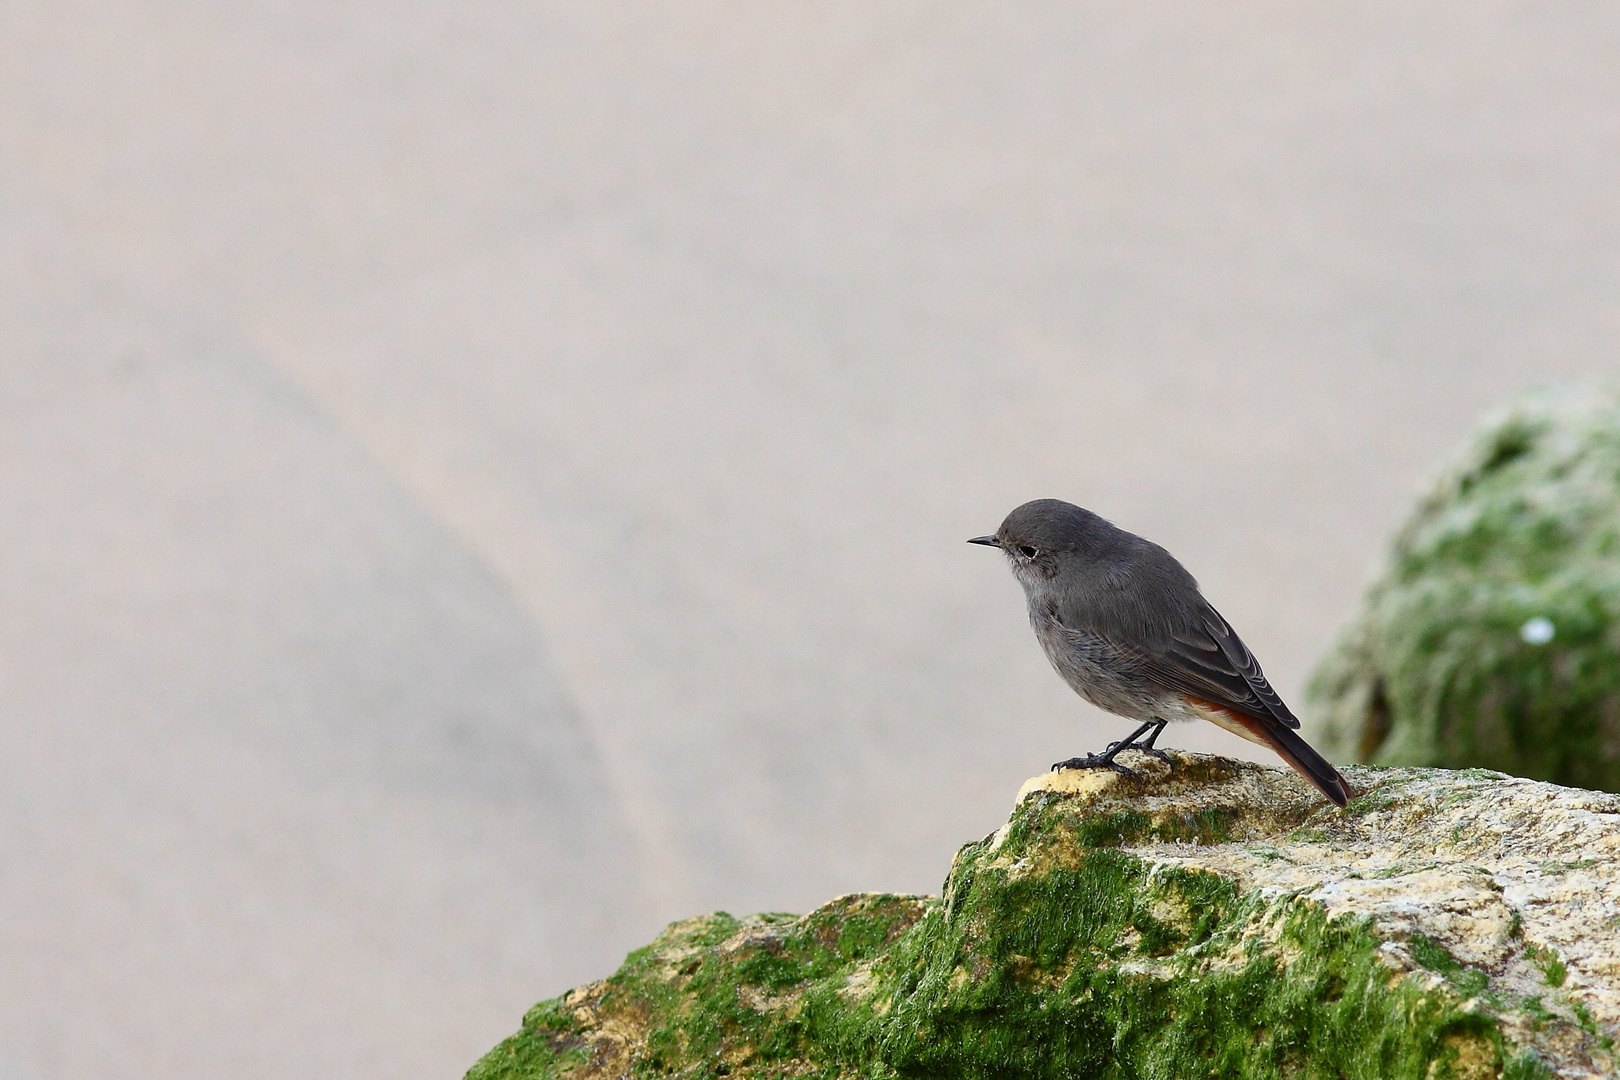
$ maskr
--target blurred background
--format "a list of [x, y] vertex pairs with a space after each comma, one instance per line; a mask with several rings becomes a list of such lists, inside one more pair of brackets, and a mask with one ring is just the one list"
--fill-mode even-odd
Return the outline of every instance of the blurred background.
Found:
[[[1291, 699], [1352, 610], [1377, 554], [1426, 477], [1484, 409], [1536, 384], [1613, 371], [1620, 310], [1620, 12], [1596, 3], [1027, 4], [894, 2], [257, 2], [9, 0], [0, 17], [0, 1080], [456, 1077], [540, 999], [607, 972], [666, 921], [705, 910], [804, 910], [848, 890], [935, 891], [957, 846], [997, 827], [1022, 779], [1127, 730], [1077, 699], [1046, 667], [1003, 559], [966, 543], [1029, 497], [1062, 496], [1166, 545], [1193, 571]], [[1210, 727], [1172, 732], [1176, 746], [1259, 753]]]

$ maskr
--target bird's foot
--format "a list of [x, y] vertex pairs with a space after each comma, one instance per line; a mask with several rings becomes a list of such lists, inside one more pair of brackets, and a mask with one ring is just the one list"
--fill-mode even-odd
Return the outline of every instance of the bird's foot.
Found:
[[1140, 730], [1125, 741], [1133, 748], [1162, 760], [1167, 766], [1173, 766], [1173, 762], [1169, 754], [1155, 747], [1156, 741], [1167, 725], [1165, 721], [1159, 721], [1154, 724], [1153, 729], [1146, 739], [1138, 743], [1134, 741]]
[[1052, 771], [1059, 771], [1071, 769], [1083, 769], [1106, 768], [1131, 778], [1141, 780], [1140, 775], [1133, 770], [1117, 762], [1113, 756], [1118, 752], [1111, 746], [1104, 754], [1088, 754], [1083, 757], [1075, 757], [1052, 764]]
[[[1153, 746], [1151, 738], [1144, 742], [1138, 742], [1127, 740], [1116, 741], [1107, 745], [1104, 752], [1100, 757], [1111, 760], [1118, 754], [1126, 750], [1134, 750], [1152, 756], [1169, 765], [1173, 765], [1173, 760], [1168, 753]], [[1096, 759], [1100, 755], [1087, 755]]]

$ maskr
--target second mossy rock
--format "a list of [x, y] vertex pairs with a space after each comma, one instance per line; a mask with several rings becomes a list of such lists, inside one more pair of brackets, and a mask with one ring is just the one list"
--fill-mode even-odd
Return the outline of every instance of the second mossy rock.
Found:
[[1446, 470], [1395, 537], [1386, 567], [1366, 597], [1362, 610], [1313, 677], [1306, 701], [1317, 744], [1335, 760], [1395, 765], [1482, 767], [1578, 787], [1620, 790], [1620, 397], [1593, 388], [1566, 388], [1536, 393], [1490, 418], [1458, 460]]

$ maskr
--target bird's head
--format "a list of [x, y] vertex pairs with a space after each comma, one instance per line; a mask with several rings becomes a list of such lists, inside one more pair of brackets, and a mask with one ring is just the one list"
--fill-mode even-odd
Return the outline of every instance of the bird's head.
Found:
[[1103, 519], [1080, 507], [1056, 499], [1042, 499], [1023, 504], [1010, 512], [995, 534], [973, 538], [967, 542], [1001, 549], [1008, 557], [1016, 577], [1026, 586], [1052, 578], [1075, 553], [1086, 551], [1091, 543], [1110, 528]]

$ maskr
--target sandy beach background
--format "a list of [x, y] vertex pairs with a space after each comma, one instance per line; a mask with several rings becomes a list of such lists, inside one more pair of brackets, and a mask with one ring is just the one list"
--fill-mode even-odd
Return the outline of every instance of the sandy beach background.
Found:
[[[1184, 560], [1293, 701], [1421, 482], [1483, 410], [1535, 384], [1614, 371], [1620, 312], [1620, 12], [1596, 3], [1030, 4], [892, 2], [141, 2], [9, 0], [0, 19], [0, 1080], [455, 1078], [541, 998], [606, 972], [667, 920], [702, 911], [805, 910], [844, 890], [934, 891], [956, 847], [997, 827], [1023, 778], [1124, 732], [1063, 688], [1033, 643], [1016, 586], [995, 554], [964, 544], [1028, 497], [1067, 497], [1164, 544]], [[1170, 732], [1174, 745], [1247, 754], [1254, 749], [1214, 730]]]

